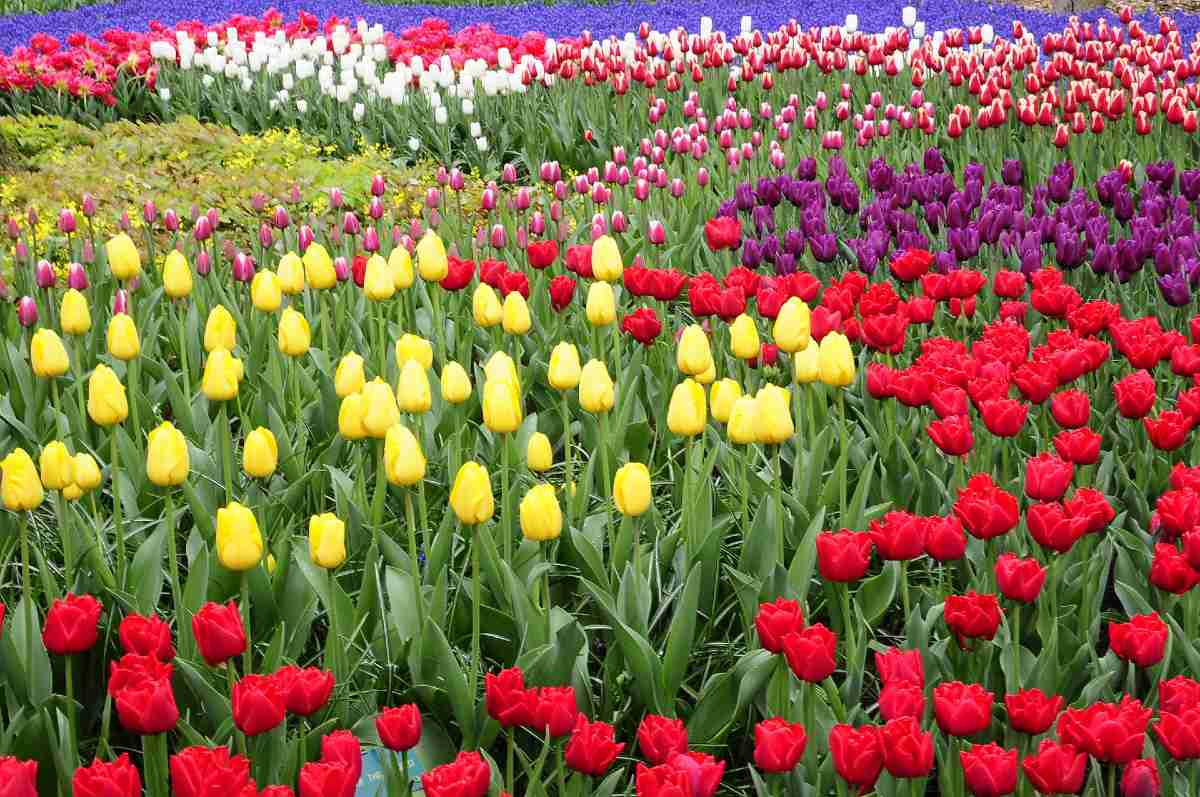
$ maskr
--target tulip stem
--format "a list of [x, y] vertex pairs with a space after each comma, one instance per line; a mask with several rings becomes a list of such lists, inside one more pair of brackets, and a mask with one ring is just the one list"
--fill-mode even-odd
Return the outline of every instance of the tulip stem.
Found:
[[543, 583], [544, 591], [544, 608], [546, 615], [546, 621], [547, 643], [551, 643], [553, 639], [551, 616], [551, 596], [550, 587], [552, 560], [548, 552], [549, 543], [546, 543], [543, 549], [546, 553], [546, 561], [547, 567], [544, 573], [544, 579]]
[[432, 309], [432, 323], [437, 349], [439, 364], [444, 366], [446, 362], [445, 326], [442, 317], [442, 300], [440, 286], [429, 283], [427, 287], [431, 299]]
[[841, 581], [837, 586], [837, 590], [840, 600], [843, 617], [844, 633], [846, 644], [846, 665], [848, 674], [852, 667], [857, 666], [857, 637], [856, 628], [853, 622], [853, 615], [849, 590], [849, 584]]
[[186, 608], [183, 603], [178, 560], [175, 515], [175, 507], [173, 491], [168, 490], [165, 497], [165, 513], [164, 522], [175, 612], [177, 617], [176, 633], [181, 645], [186, 650], [190, 650], [190, 643], [184, 646], [187, 630], [190, 626]]
[[75, 563], [74, 543], [73, 536], [74, 532], [70, 522], [69, 513], [63, 500], [61, 491], [55, 491], [54, 496], [55, 514], [60, 526], [60, 535], [62, 539], [64, 562], [64, 579], [65, 587], [68, 592], [73, 591], [74, 581], [73, 574]]
[[183, 391], [185, 396], [191, 397], [190, 378], [190, 374], [188, 358], [188, 346], [184, 316], [185, 312], [178, 304], [175, 308], [175, 315], [178, 329], [180, 350], [179, 350], [181, 369], [183, 377]]
[[1106, 793], [1107, 797], [1117, 797], [1118, 793], [1116, 788], [1117, 764], [1110, 764], [1107, 768], [1107, 788]]
[[241, 607], [246, 638], [246, 644], [244, 653], [243, 668], [244, 674], [249, 675], [252, 671], [252, 665], [253, 647], [251, 625], [251, 619], [250, 596], [248, 578], [248, 571], [242, 571], [240, 579]]
[[1010, 624], [1010, 630], [1012, 637], [1012, 658], [1011, 691], [1015, 692], [1022, 689], [1021, 646], [1020, 617], [1020, 605], [1016, 604], [1009, 614]]
[[232, 433], [229, 424], [227, 402], [222, 402], [218, 416], [218, 424], [221, 430], [222, 442], [222, 465], [226, 496], [226, 503], [234, 501], [233, 491], [232, 470]]
[[69, 759], [67, 763], [69, 771], [73, 773], [78, 766], [78, 746], [77, 713], [74, 688], [73, 655], [66, 655], [65, 660], [65, 682], [67, 706], [68, 732], [68, 753]]
[[424, 625], [424, 614], [421, 572], [418, 557], [418, 552], [416, 540], [416, 524], [411, 489], [404, 489], [406, 518], [408, 530], [408, 541], [412, 572], [412, 582], [415, 604], [417, 609], [418, 623], [417, 634], [422, 634]]
[[322, 337], [322, 347], [327, 357], [333, 358], [333, 352], [330, 335], [331, 334], [329, 313], [325, 295], [326, 291], [322, 291], [317, 293], [317, 299], [320, 321]]
[[849, 466], [848, 455], [848, 433], [844, 400], [844, 389], [837, 388], [837, 398], [840, 426], [840, 457], [844, 465], [844, 469], [841, 475], [839, 488], [840, 492], [840, 506], [839, 522], [846, 526], [847, 500], [847, 486]]
[[118, 587], [123, 590], [126, 584], [127, 568], [127, 559], [124, 532], [122, 526], [121, 498], [118, 484], [119, 462], [117, 435], [117, 427], [114, 425], [110, 438], [110, 450], [111, 488], [113, 499], [114, 534], [116, 539], [118, 563]]
[[401, 757], [403, 773], [404, 788], [404, 792], [406, 795], [411, 794], [412, 784], [410, 774], [408, 755], [408, 751], [406, 750], [401, 752]]
[[80, 433], [84, 443], [88, 443], [88, 417], [84, 392], [83, 365], [82, 360], [83, 348], [76, 337], [74, 344], [75, 356], [72, 363], [75, 379], [74, 378], [80, 417]]
[[371, 517], [373, 534], [377, 545], [380, 533], [387, 488], [387, 473], [385, 455], [385, 442], [382, 438], [376, 441], [376, 478], [373, 496]]
[[129, 395], [129, 404], [131, 412], [133, 439], [135, 447], [140, 450], [141, 446], [140, 437], [141, 431], [139, 401], [139, 359], [135, 357], [128, 361]]
[[561, 407], [564, 431], [564, 491], [567, 501], [567, 524], [569, 528], [573, 518], [574, 499], [573, 488], [573, 461], [571, 423], [567, 391], [563, 390], [561, 394], [562, 398]]
[[783, 474], [782, 469], [782, 445], [776, 445], [774, 455], [774, 499], [776, 514], [776, 528], [777, 562], [786, 567], [785, 536], [785, 526], [782, 493]]
[[386, 315], [382, 310], [372, 307], [376, 318], [377, 343], [379, 363], [379, 377], [387, 382], [387, 356]]
[[[471, 543], [472, 587], [472, 628], [471, 651], [470, 694], [472, 700], [476, 700], [478, 696], [478, 683], [481, 661], [480, 627], [481, 623], [481, 581], [479, 547], [479, 541], [472, 538]], [[472, 740], [474, 737], [474, 729], [472, 729]]]
[[510, 507], [509, 473], [510, 465], [510, 434], [503, 434], [501, 438], [501, 453], [502, 457], [501, 474], [502, 495], [501, 532], [503, 536], [503, 553], [505, 562], [512, 564], [512, 529]]
[[508, 794], [512, 796], [514, 785], [514, 749], [515, 745], [514, 741], [515, 729], [511, 725], [507, 730], [506, 734], [507, 738], [506, 751], [506, 785]]

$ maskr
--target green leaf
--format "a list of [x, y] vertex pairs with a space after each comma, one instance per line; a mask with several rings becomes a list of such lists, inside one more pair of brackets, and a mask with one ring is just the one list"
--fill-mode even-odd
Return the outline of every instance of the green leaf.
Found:
[[158, 528], [138, 549], [130, 568], [130, 582], [127, 586], [134, 595], [135, 603], [141, 613], [150, 614], [154, 612], [161, 594], [165, 578], [164, 556], [163, 552], [166, 539], [166, 526], [158, 523]]
[[900, 564], [894, 561], [886, 563], [880, 573], [863, 581], [854, 599], [867, 626], [873, 626], [894, 601], [900, 577]]
[[688, 664], [692, 657], [701, 582], [701, 569], [693, 565], [683, 590], [674, 607], [674, 616], [667, 634], [666, 647], [662, 663], [663, 681], [663, 701], [669, 704], [673, 702], [686, 673]]

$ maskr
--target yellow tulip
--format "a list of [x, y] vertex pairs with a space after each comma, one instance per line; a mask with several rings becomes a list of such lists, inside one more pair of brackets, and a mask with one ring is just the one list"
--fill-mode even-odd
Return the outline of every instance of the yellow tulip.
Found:
[[795, 382], [801, 384], [813, 383], [820, 378], [819, 345], [817, 341], [810, 339], [807, 345], [792, 355]]
[[407, 413], [423, 413], [428, 412], [432, 404], [430, 386], [426, 371], [416, 360], [407, 360], [401, 370], [397, 394], [397, 398], [400, 411]]
[[91, 319], [89, 307], [85, 296], [78, 290], [71, 288], [64, 293], [61, 305], [60, 321], [64, 334], [75, 336], [86, 334], [91, 328]]
[[480, 282], [474, 291], [472, 300], [473, 314], [476, 324], [483, 328], [489, 328], [501, 323], [503, 319], [503, 308], [495, 292], [489, 284]]
[[727, 428], [727, 433], [731, 442], [744, 446], [758, 441], [758, 423], [757, 418], [758, 404], [754, 397], [749, 395], [744, 395], [736, 400], [732, 406]]
[[515, 364], [511, 357], [504, 351], [495, 351], [484, 365], [485, 380], [506, 380], [512, 382], [520, 391], [520, 382]]
[[301, 293], [305, 287], [305, 264], [295, 252], [289, 252], [281, 258], [277, 268], [277, 275], [282, 293], [286, 295], [295, 295]]
[[596, 279], [611, 283], [620, 280], [623, 272], [623, 264], [619, 250], [614, 239], [607, 234], [597, 239], [592, 246], [591, 264], [593, 273]]
[[205, 351], [210, 353], [217, 349], [225, 349], [231, 351], [236, 347], [236, 322], [230, 312], [222, 304], [217, 304], [210, 312], [206, 324], [204, 336], [204, 345]]
[[277, 562], [275, 556], [272, 554], [267, 554], [266, 567], [269, 575], [273, 576], [277, 566]]
[[523, 417], [520, 394], [516, 383], [506, 378], [490, 378], [485, 378], [483, 397], [483, 420], [488, 429], [494, 433], [513, 433], [520, 427]]
[[180, 485], [185, 481], [189, 473], [190, 463], [188, 444], [182, 433], [170, 421], [165, 421], [149, 433], [147, 448], [147, 476], [154, 485], [161, 487], [171, 487]]
[[162, 273], [164, 291], [168, 297], [175, 299], [187, 298], [193, 290], [193, 279], [190, 267], [185, 255], [177, 249], [172, 249], [167, 255], [164, 262]]
[[582, 369], [579, 391], [580, 403], [583, 409], [594, 414], [608, 412], [614, 406], [614, 384], [607, 371], [605, 364], [600, 360], [592, 359]]
[[302, 259], [304, 270], [304, 278], [310, 288], [321, 290], [332, 288], [336, 283], [336, 274], [331, 257], [323, 245], [319, 243], [311, 243], [306, 250]]
[[581, 368], [578, 350], [574, 344], [566, 342], [559, 342], [551, 352], [548, 374], [548, 382], [554, 388], [561, 391], [573, 389], [579, 385], [581, 377]]
[[311, 337], [309, 324], [306, 318], [292, 307], [288, 307], [282, 314], [279, 322], [278, 337], [278, 343], [280, 351], [287, 356], [298, 357], [307, 353], [311, 343]]
[[237, 572], [246, 571], [258, 565], [262, 558], [264, 545], [255, 516], [251, 510], [236, 501], [218, 509], [217, 516], [216, 545], [219, 560], [226, 569]]
[[735, 319], [729, 328], [731, 343], [731, 350], [735, 357], [744, 360], [759, 356], [761, 348], [757, 329], [751, 317], [744, 313]]
[[128, 314], [120, 313], [111, 317], [107, 330], [107, 344], [110, 355], [120, 360], [127, 361], [137, 357], [140, 352], [140, 340], [136, 326], [132, 318]]
[[853, 383], [855, 378], [855, 360], [848, 337], [839, 332], [830, 332], [821, 340], [818, 357], [821, 382], [831, 387], [845, 387]]
[[52, 441], [43, 448], [39, 458], [40, 478], [45, 489], [52, 490], [62, 490], [74, 482], [74, 459], [62, 441]]
[[630, 462], [619, 468], [614, 477], [613, 500], [618, 510], [625, 516], [634, 517], [640, 516], [648, 510], [651, 502], [651, 485], [649, 471], [642, 462]]
[[364, 385], [362, 394], [364, 403], [364, 409], [362, 417], [362, 427], [371, 438], [384, 439], [388, 429], [400, 421], [400, 412], [395, 395], [388, 384], [379, 377]]
[[112, 274], [118, 280], [123, 282], [133, 279], [141, 272], [141, 264], [139, 251], [130, 237], [123, 232], [108, 240], [105, 246], [108, 263]]
[[468, 461], [461, 466], [456, 476], [449, 498], [450, 505], [459, 521], [464, 525], [477, 525], [485, 522], [492, 517], [494, 510], [494, 503], [488, 471], [485, 467], [473, 461]]
[[419, 443], [412, 431], [402, 424], [398, 423], [388, 430], [385, 440], [385, 468], [389, 482], [396, 486], [411, 486], [417, 484], [424, 478], [427, 464]]
[[269, 270], [263, 270], [256, 273], [251, 283], [251, 297], [254, 308], [260, 312], [272, 313], [278, 310], [282, 302], [282, 289], [281, 282], [276, 274]]
[[537, 542], [552, 541], [561, 535], [563, 521], [561, 509], [553, 486], [546, 484], [539, 484], [531, 487], [520, 503], [519, 512], [522, 534], [526, 539]]
[[728, 423], [731, 409], [734, 403], [742, 394], [741, 387], [735, 379], [726, 378], [713, 383], [710, 389], [710, 402], [713, 419], [721, 423]]
[[389, 269], [387, 262], [379, 254], [374, 254], [368, 260], [366, 265], [363, 290], [368, 299], [374, 301], [383, 301], [392, 297], [396, 290], [393, 276]]
[[238, 395], [241, 376], [244, 372], [240, 360], [234, 358], [227, 349], [216, 349], [208, 356], [202, 377], [201, 390], [209, 401], [229, 401]]
[[758, 442], [765, 444], [780, 444], [790, 439], [795, 432], [790, 403], [791, 396], [788, 390], [774, 384], [768, 384], [759, 390], [756, 399], [757, 406], [756, 424], [757, 430], [756, 434]]
[[548, 437], [542, 432], [532, 434], [527, 444], [526, 458], [528, 467], [532, 472], [541, 473], [553, 467], [553, 451]]
[[802, 300], [794, 296], [784, 303], [779, 312], [773, 326], [773, 337], [780, 350], [789, 354], [793, 354], [806, 348], [810, 340], [811, 318], [810, 307]]
[[433, 230], [428, 230], [416, 247], [416, 253], [419, 272], [422, 279], [427, 282], [439, 282], [445, 278], [448, 273], [448, 258], [443, 242]]
[[410, 333], [405, 333], [398, 340], [395, 347], [395, 356], [397, 368], [401, 370], [407, 361], [414, 360], [423, 368], [428, 369], [432, 367], [433, 357], [433, 349], [430, 341], [418, 335]]
[[441, 392], [444, 400], [454, 406], [465, 402], [472, 392], [472, 386], [468, 374], [460, 364], [452, 361], [444, 366], [441, 376]]
[[612, 287], [608, 282], [596, 281], [589, 288], [586, 305], [586, 316], [589, 323], [597, 327], [610, 325], [615, 321], [616, 315], [615, 299]]
[[82, 452], [75, 454], [73, 472], [74, 484], [85, 491], [93, 490], [100, 486], [102, 479], [102, 473], [96, 460], [89, 453]]
[[696, 382], [705, 386], [713, 384], [716, 379], [716, 373], [715, 364], [710, 366], [707, 370], [693, 377]]
[[365, 377], [364, 360], [359, 354], [352, 352], [343, 355], [335, 371], [335, 393], [340, 398], [344, 398], [350, 394], [360, 392], [365, 384]]
[[264, 427], [257, 427], [246, 436], [243, 449], [243, 470], [250, 477], [263, 479], [271, 477], [276, 469], [278, 462], [278, 448], [276, 438], [270, 430]]
[[702, 374], [714, 366], [710, 345], [706, 333], [699, 325], [694, 324], [687, 327], [683, 332], [678, 342], [676, 355], [677, 365], [680, 371], [690, 376]]
[[88, 400], [87, 407], [89, 416], [94, 423], [106, 427], [122, 422], [126, 419], [129, 410], [124, 386], [115, 373], [106, 365], [100, 364], [93, 370], [88, 383]]
[[333, 569], [341, 565], [346, 560], [345, 524], [332, 513], [310, 516], [309, 527], [310, 554], [313, 564], [325, 569]]
[[64, 499], [68, 501], [75, 501], [82, 497], [84, 492], [76, 483], [71, 483], [62, 489], [61, 494]]
[[362, 392], [350, 394], [343, 397], [339, 407], [338, 422], [340, 435], [347, 440], [360, 440], [368, 436], [363, 421], [366, 410], [366, 401]]
[[502, 321], [504, 333], [518, 335], [525, 335], [531, 328], [532, 324], [528, 306], [523, 296], [518, 291], [511, 291], [504, 300]]
[[35, 376], [42, 378], [55, 378], [64, 375], [69, 368], [69, 359], [65, 346], [57, 334], [52, 329], [42, 328], [33, 335], [30, 344], [32, 367]]
[[703, 387], [697, 382], [689, 378], [677, 385], [673, 392], [668, 411], [668, 427], [672, 433], [682, 436], [692, 436], [703, 432], [707, 416], [705, 393]]
[[42, 503], [44, 496], [43, 486], [37, 469], [28, 453], [22, 448], [16, 448], [0, 461], [0, 496], [6, 509], [16, 512], [36, 509]]
[[414, 279], [414, 274], [411, 256], [405, 247], [397, 246], [391, 252], [388, 259], [388, 268], [393, 280], [395, 290], [403, 290], [411, 287]]

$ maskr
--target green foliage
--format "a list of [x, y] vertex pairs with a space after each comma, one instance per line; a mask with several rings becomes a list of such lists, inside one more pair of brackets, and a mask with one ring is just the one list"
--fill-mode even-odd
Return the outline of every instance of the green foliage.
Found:
[[98, 4], [109, 0], [4, 0], [0, 5], [0, 17], [31, 13], [47, 13], [66, 10], [71, 10]]

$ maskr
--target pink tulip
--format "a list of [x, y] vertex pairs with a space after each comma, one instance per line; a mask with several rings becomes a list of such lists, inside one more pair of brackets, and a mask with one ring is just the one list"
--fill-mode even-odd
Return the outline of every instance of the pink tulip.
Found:
[[17, 307], [17, 315], [20, 324], [25, 327], [31, 327], [37, 323], [38, 319], [38, 309], [36, 303], [32, 297], [28, 296], [23, 296], [18, 300]]

